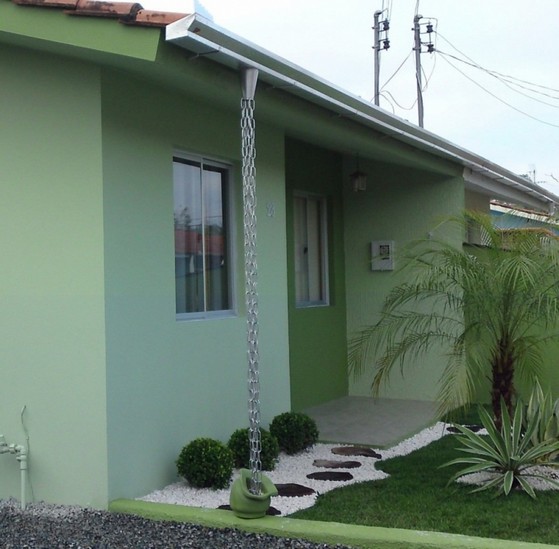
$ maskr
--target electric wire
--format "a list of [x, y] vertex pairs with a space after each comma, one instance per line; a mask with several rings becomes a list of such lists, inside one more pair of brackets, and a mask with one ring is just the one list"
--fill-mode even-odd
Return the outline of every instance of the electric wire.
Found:
[[548, 126], [559, 128], [558, 124], [551, 123], [534, 116], [512, 105], [495, 94], [488, 90], [480, 84], [477, 81], [466, 74], [457, 67], [448, 59], [443, 54], [442, 59], [457, 71], [481, 89], [503, 104], [507, 106], [517, 112], [531, 119], [541, 123]]
[[[401, 109], [408, 111], [414, 109], [418, 101], [417, 97], [410, 107], [406, 107], [400, 104], [393, 95], [392, 93], [388, 92], [385, 88], [400, 71], [404, 66], [414, 51], [412, 47], [404, 59], [388, 79], [384, 83], [381, 88], [379, 95], [383, 96], [388, 102], [389, 100], [394, 112], [392, 102], [396, 104]], [[432, 77], [436, 66], [436, 54], [433, 55], [434, 61], [428, 76], [422, 66], [421, 68], [422, 72], [425, 77], [425, 82], [422, 86], [421, 91], [424, 92], [427, 88]], [[436, 21], [436, 27], [438, 24], [438, 18], [430, 18], [428, 19]], [[436, 33], [435, 35], [435, 44], [436, 42]]]
[[386, 94], [386, 92], [382, 92], [382, 90], [379, 94], [379, 97], [383, 97], [389, 105], [394, 115], [396, 114], [395, 109], [395, 107], [391, 99]]
[[400, 104], [394, 97], [391, 93], [386, 90], [380, 92], [381, 97], [382, 96], [389, 96], [396, 105], [401, 109], [405, 110], [410, 111], [415, 108], [416, 102], [417, 104], [417, 98], [414, 102], [410, 107], [406, 107]]
[[[508, 81], [513, 81], [542, 89], [559, 93], [559, 89], [538, 84], [496, 71], [487, 69], [483, 67], [458, 48], [436, 29], [435, 31], [437, 36], [439, 36], [457, 52], [470, 61], [472, 65], [479, 69], [506, 79]], [[535, 93], [546, 95], [549, 97], [556, 98], [556, 96], [552, 96], [536, 90], [531, 90]], [[520, 86], [520, 84], [514, 84]]]
[[386, 81], [381, 88], [381, 90], [385, 88], [388, 84], [398, 73], [402, 68], [404, 65], [408, 60], [413, 52], [413, 50], [410, 50], [408, 54], [393, 73]]
[[426, 91], [428, 87], [430, 81], [433, 75], [436, 64], [436, 56], [434, 56], [434, 59], [432, 67], [430, 72], [428, 76], [424, 69], [422, 64], [421, 68], [422, 72], [422, 73], [425, 79], [425, 83], [422, 87], [422, 92]]
[[[559, 108], [559, 104], [553, 104], [547, 101], [542, 100], [532, 96], [517, 89], [513, 87], [513, 84], [502, 78], [498, 76], [492, 71], [484, 68], [476, 64], [466, 61], [444, 51], [438, 50], [438, 54], [439, 53], [444, 56], [450, 57], [455, 60], [462, 63], [477, 69], [481, 70], [496, 79], [512, 91], [527, 98], [531, 100], [550, 107], [555, 108]], [[550, 97], [554, 98], [556, 97], [545, 94]], [[555, 99], [559, 100], [559, 96]]]
[[[516, 107], [485, 88], [472, 78], [468, 76], [451, 62], [448, 58], [449, 56], [455, 60], [483, 71], [500, 81], [504, 85], [513, 91], [530, 99], [539, 103], [555, 108], [558, 106], [524, 93], [512, 87], [512, 85], [522, 87], [534, 93], [542, 94], [542, 92], [521, 86], [515, 82], [522, 82], [531, 86], [537, 87], [553, 91], [559, 91], [553, 88], [536, 84], [494, 71], [484, 68], [458, 48], [442, 35], [437, 32], [438, 35], [456, 51], [468, 60], [468, 62], [455, 56], [438, 50], [442, 55], [443, 59], [453, 68], [459, 72], [487, 93], [510, 108], [536, 121], [552, 127], [559, 127], [559, 125], [555, 124], [534, 116]], [[553, 99], [557, 98], [548, 94], [543, 94]]]

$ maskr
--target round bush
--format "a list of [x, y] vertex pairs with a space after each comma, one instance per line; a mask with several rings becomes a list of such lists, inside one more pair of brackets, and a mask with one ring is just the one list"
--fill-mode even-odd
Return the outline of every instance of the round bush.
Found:
[[275, 417], [270, 425], [270, 433], [277, 438], [281, 450], [290, 455], [297, 453], [315, 444], [318, 440], [319, 433], [315, 421], [304, 413], [286, 412]]
[[[240, 468], [249, 468], [250, 464], [250, 449], [249, 428], [236, 430], [231, 436], [228, 442], [228, 448], [232, 451], [235, 467]], [[275, 467], [279, 452], [279, 447], [277, 439], [264, 429], [260, 429], [261, 437], [261, 451], [260, 458], [263, 470], [272, 471]]]
[[186, 479], [193, 487], [202, 488], [212, 488], [217, 489], [226, 488], [229, 484], [231, 479], [233, 467], [233, 457], [230, 449], [219, 441], [209, 438], [198, 438], [186, 445], [182, 450], [176, 462], [178, 474]]

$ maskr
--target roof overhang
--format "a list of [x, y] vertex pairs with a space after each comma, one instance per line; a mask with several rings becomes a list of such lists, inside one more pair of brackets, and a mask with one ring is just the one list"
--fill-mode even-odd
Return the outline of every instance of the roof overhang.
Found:
[[166, 41], [185, 49], [195, 55], [210, 57], [213, 61], [239, 71], [247, 67], [258, 69], [260, 81], [322, 107], [339, 116], [349, 118], [362, 125], [419, 149], [463, 166], [466, 187], [499, 199], [550, 212], [559, 204], [559, 197], [536, 184], [488, 160], [387, 112], [287, 61], [221, 28], [198, 14], [194, 14], [167, 25], [166, 30]]

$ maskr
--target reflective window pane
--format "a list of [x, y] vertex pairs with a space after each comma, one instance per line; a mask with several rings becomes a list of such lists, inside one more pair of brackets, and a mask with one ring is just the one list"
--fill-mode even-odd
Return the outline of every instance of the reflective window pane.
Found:
[[177, 314], [226, 310], [230, 309], [230, 301], [227, 230], [227, 168], [180, 158], [174, 158], [174, 213], [175, 247], [176, 303]]

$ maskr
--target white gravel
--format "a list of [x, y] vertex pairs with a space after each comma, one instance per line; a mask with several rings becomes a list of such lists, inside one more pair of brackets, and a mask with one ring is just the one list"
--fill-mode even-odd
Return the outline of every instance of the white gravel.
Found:
[[[316, 493], [308, 496], [292, 497], [273, 497], [271, 505], [280, 511], [284, 516], [314, 505], [317, 495], [339, 487], [359, 482], [383, 479], [389, 476], [375, 467], [379, 459], [360, 456], [343, 456], [331, 454], [331, 449], [337, 446], [344, 446], [339, 444], [317, 444], [308, 450], [293, 456], [282, 453], [274, 471], [264, 472], [275, 484], [295, 483], [314, 489]], [[182, 480], [137, 499], [151, 502], [166, 503], [208, 508], [215, 508], [229, 503], [229, 489], [220, 490], [198, 489], [190, 487], [187, 482]], [[413, 451], [429, 444], [447, 434], [446, 424], [439, 422], [391, 448], [377, 451], [383, 460], [397, 456], [406, 455]], [[353, 474], [354, 479], [347, 481], [325, 481], [309, 479], [305, 476], [312, 472], [332, 470], [312, 466], [315, 459], [360, 461], [362, 467], [344, 470]], [[233, 478], [237, 477], [239, 472], [235, 471]]]
[[[542, 466], [533, 466], [525, 469], [524, 475], [528, 482], [535, 490], [541, 491], [554, 490], [559, 490], [559, 486], [546, 479], [553, 479], [556, 483], [559, 482], [559, 475], [557, 470], [550, 467]], [[457, 482], [469, 485], [481, 485], [494, 479], [496, 475], [488, 471], [466, 475], [457, 479]], [[538, 475], [536, 476], [529, 476], [531, 475]]]

